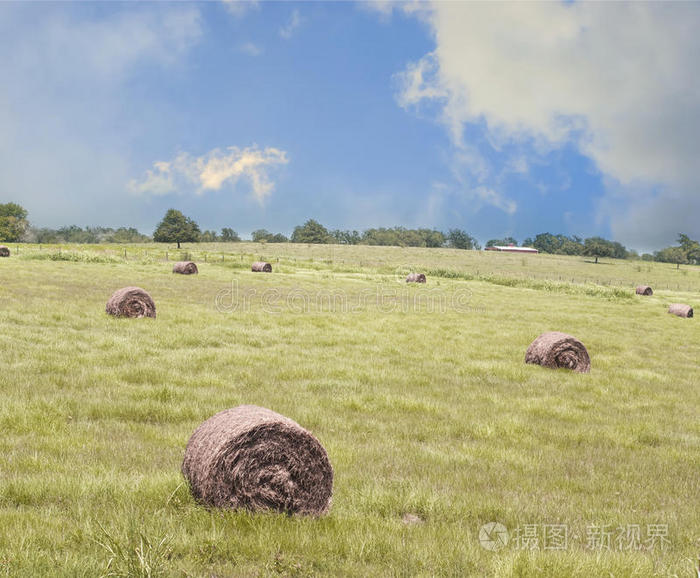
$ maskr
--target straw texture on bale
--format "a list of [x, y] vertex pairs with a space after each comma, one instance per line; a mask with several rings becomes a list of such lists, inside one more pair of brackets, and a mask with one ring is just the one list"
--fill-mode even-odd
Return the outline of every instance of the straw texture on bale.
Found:
[[106, 312], [111, 315], [119, 317], [137, 318], [146, 317], [156, 318], [156, 309], [154, 301], [146, 291], [138, 287], [125, 287], [114, 292], [106, 305]]
[[424, 274], [420, 273], [411, 273], [407, 276], [406, 281], [408, 283], [413, 283], [411, 282], [420, 283], [426, 283], [426, 277]]
[[9, 257], [10, 255], [10, 251], [8, 247], [1, 245], [0, 246], [0, 257]]
[[636, 289], [636, 294], [640, 295], [649, 296], [653, 295], [653, 291], [651, 287], [649, 286], [637, 286]]
[[332, 495], [333, 471], [327, 453], [315, 437], [292, 420], [265, 408], [248, 405], [243, 405], [218, 413], [200, 425], [192, 435], [187, 445], [182, 466], [182, 473], [188, 481], [194, 498], [208, 506], [230, 509], [246, 509], [251, 511], [270, 510], [292, 514], [321, 515], [329, 509]]
[[676, 315], [680, 317], [687, 318], [693, 318], [693, 308], [686, 304], [677, 304], [671, 304], [667, 313]]
[[272, 272], [272, 267], [270, 263], [264, 262], [254, 262], [252, 265], [252, 271], [255, 272]]
[[197, 266], [194, 262], [188, 261], [184, 261], [182, 262], [176, 262], [173, 266], [173, 273], [184, 274], [184, 275], [197, 274], [198, 270]]
[[549, 332], [541, 335], [532, 342], [526, 351], [525, 363], [536, 364], [550, 368], [566, 368], [581, 373], [588, 373], [590, 369], [590, 358], [585, 346], [579, 340], [572, 336], [561, 332]]

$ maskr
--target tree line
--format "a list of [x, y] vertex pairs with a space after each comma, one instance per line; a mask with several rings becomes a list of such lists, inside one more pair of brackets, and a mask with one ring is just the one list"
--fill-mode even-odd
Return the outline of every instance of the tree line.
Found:
[[[133, 243], [156, 242], [177, 243], [179, 248], [181, 242], [238, 242], [242, 240], [235, 230], [227, 227], [218, 232], [211, 230], [202, 231], [197, 223], [176, 209], [168, 210], [151, 237], [140, 233], [137, 229], [124, 227], [119, 228], [66, 226], [56, 229], [32, 227], [27, 219], [27, 210], [15, 203], [0, 204], [0, 242], [69, 243]], [[315, 220], [311, 219], [295, 227], [291, 236], [259, 229], [252, 232], [251, 241], [263, 243], [281, 243], [330, 244], [448, 248], [480, 250], [481, 246], [473, 236], [461, 229], [451, 229], [446, 232], [425, 228], [411, 229], [399, 226], [390, 228], [371, 228], [360, 232], [356, 230], [330, 230]], [[678, 245], [662, 249], [651, 254], [640, 255], [618, 242], [598, 237], [584, 238], [559, 234], [541, 233], [532, 238], [525, 238], [521, 244], [513, 237], [488, 240], [484, 246], [515, 246], [532, 247], [543, 253], [588, 256], [598, 259], [604, 257], [620, 259], [631, 258], [680, 264], [700, 264], [700, 243], [682, 232], [678, 238]]]

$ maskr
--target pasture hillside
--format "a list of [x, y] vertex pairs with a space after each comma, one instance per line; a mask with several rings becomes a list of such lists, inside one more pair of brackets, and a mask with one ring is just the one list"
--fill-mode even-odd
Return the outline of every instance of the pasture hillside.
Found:
[[[700, 267], [604, 259], [597, 265], [582, 257], [504, 254], [438, 249], [238, 243], [194, 245], [179, 250], [159, 244], [116, 246], [11, 246], [13, 255], [0, 263], [0, 576], [639, 576], [692, 576], [700, 553], [700, 325], [697, 319], [682, 319], [666, 313], [671, 302], [700, 306]], [[330, 514], [317, 519], [209, 510], [194, 502], [180, 472], [185, 445], [196, 427], [218, 411], [242, 404], [260, 405], [289, 417], [314, 433], [326, 449], [336, 474]], [[530, 341], [546, 331], [562, 331], [580, 338], [591, 356], [591, 372], [586, 375], [523, 364]], [[118, 319], [105, 314], [105, 302], [117, 288], [144, 287], [156, 302], [157, 319]], [[173, 261], [195, 260], [199, 275], [172, 275]], [[258, 259], [272, 263], [273, 273], [252, 273], [249, 265]], [[427, 273], [427, 284], [405, 284], [410, 271]], [[633, 294], [640, 283], [655, 288], [650, 298]]]

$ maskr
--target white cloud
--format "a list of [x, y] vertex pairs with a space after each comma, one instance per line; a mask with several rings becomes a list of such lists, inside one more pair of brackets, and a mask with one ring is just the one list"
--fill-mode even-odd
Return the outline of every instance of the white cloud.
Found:
[[279, 29], [279, 34], [282, 38], [286, 39], [290, 39], [298, 28], [302, 25], [302, 19], [298, 10], [299, 9], [294, 9], [291, 14], [286, 24]]
[[[615, 186], [600, 207], [614, 232], [623, 242], [638, 243], [642, 238], [655, 244], [672, 241], [681, 225], [696, 235], [700, 232], [700, 218], [684, 220], [678, 216], [698, 207], [696, 155], [700, 144], [700, 78], [696, 55], [700, 52], [700, 5], [693, 3], [556, 3], [552, 2], [488, 3], [434, 2], [428, 18], [436, 43], [435, 50], [404, 70], [398, 102], [404, 107], [413, 107], [429, 101], [440, 105], [440, 118], [448, 128], [457, 149], [471, 138], [470, 129], [477, 123], [485, 126], [494, 145], [530, 142], [546, 148], [574, 141], [583, 154], [591, 158]], [[655, 195], [639, 195], [637, 183], [656, 188]], [[655, 215], [646, 231], [635, 224], [645, 222], [645, 215]], [[614, 207], [623, 213], [604, 213]]]
[[239, 46], [240, 51], [251, 56], [258, 56], [263, 53], [263, 49], [257, 45], [252, 42], [246, 42]]
[[222, 0], [228, 12], [239, 19], [251, 10], [258, 10], [260, 5], [258, 0]]
[[274, 185], [270, 173], [276, 166], [288, 164], [287, 152], [271, 147], [263, 149], [254, 146], [246, 148], [229, 147], [224, 151], [215, 148], [204, 156], [194, 157], [185, 152], [179, 154], [171, 161], [163, 161], [155, 162], [152, 169], [146, 171], [146, 176], [141, 180], [132, 180], [127, 184], [130, 191], [137, 194], [162, 195], [173, 193], [185, 193], [191, 191], [193, 185], [195, 194], [200, 195], [209, 190], [220, 190], [226, 185], [233, 188], [241, 178], [246, 179], [255, 198], [261, 202], [273, 191]]

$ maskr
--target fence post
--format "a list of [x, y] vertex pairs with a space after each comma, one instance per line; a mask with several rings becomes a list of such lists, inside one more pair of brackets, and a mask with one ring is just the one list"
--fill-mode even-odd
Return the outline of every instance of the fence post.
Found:
[[168, 261], [169, 259], [168, 255], [168, 251], [166, 251], [165, 254], [165, 260]]

